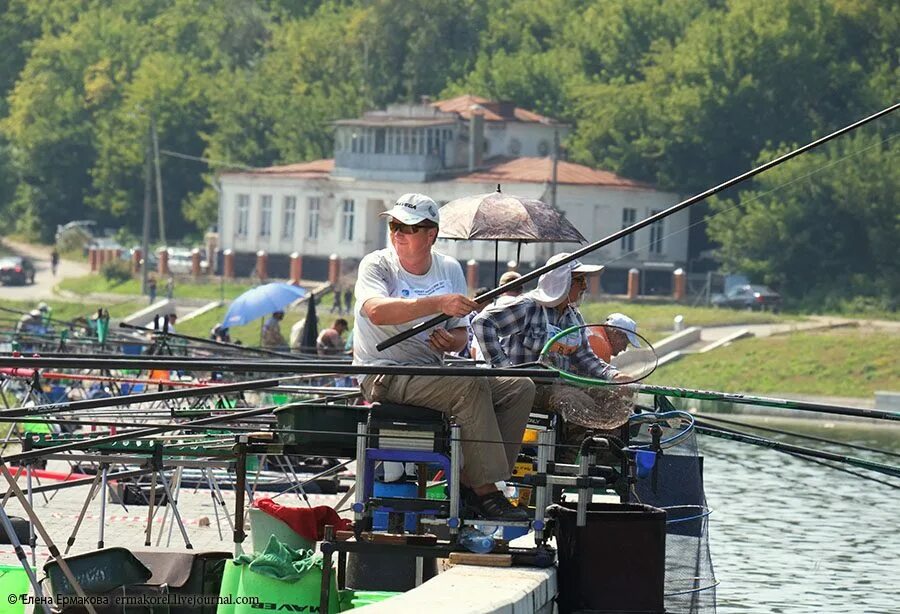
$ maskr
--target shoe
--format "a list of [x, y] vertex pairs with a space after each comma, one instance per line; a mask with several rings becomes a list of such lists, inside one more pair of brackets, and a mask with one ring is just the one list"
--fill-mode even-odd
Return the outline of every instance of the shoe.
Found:
[[527, 510], [513, 506], [505, 496], [500, 491], [496, 491], [479, 497], [471, 503], [474, 510], [483, 520], [508, 521], [516, 522], [525, 521], [529, 521], [531, 518]]

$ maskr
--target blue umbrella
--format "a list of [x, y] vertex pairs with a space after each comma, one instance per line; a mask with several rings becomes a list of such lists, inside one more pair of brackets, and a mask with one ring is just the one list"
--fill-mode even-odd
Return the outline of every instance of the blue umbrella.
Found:
[[223, 321], [223, 325], [227, 327], [244, 325], [274, 312], [282, 311], [294, 301], [306, 295], [306, 291], [302, 288], [286, 283], [270, 283], [250, 289], [233, 301]]

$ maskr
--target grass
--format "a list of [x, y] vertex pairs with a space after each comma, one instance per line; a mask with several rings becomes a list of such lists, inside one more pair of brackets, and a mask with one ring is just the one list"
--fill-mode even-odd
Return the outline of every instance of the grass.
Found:
[[638, 332], [652, 342], [671, 334], [673, 327], [674, 316], [682, 315], [686, 326], [717, 326], [747, 324], [761, 324], [797, 321], [801, 316], [785, 314], [774, 314], [770, 312], [754, 312], [706, 307], [694, 307], [676, 304], [647, 304], [610, 301], [585, 303], [581, 309], [587, 323], [602, 323], [609, 313], [618, 312], [624, 313], [636, 321], [638, 325]]
[[[181, 278], [176, 278], [174, 293], [174, 298], [203, 298], [211, 300], [221, 299], [224, 295], [225, 300], [233, 299], [252, 287], [254, 284], [229, 282], [221, 283], [220, 278], [208, 278], [208, 280], [197, 280]], [[103, 295], [107, 293], [136, 296], [141, 296], [141, 279], [133, 279], [123, 282], [112, 282], [97, 273], [88, 276], [64, 279], [58, 284], [58, 288], [82, 295], [98, 293]], [[157, 296], [165, 296], [165, 280], [158, 280]]]
[[706, 354], [689, 356], [659, 368], [646, 382], [663, 385], [762, 394], [780, 393], [848, 397], [871, 397], [876, 390], [900, 390], [900, 364], [897, 360], [897, 339], [895, 335], [861, 329], [843, 329], [824, 332], [799, 332], [789, 335], [743, 340]]

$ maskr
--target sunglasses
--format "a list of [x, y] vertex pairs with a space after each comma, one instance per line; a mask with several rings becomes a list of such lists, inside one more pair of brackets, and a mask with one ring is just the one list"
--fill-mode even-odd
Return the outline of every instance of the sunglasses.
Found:
[[404, 234], [414, 234], [421, 230], [425, 229], [436, 228], [436, 226], [427, 224], [423, 224], [409, 225], [394, 221], [390, 221], [388, 224], [391, 233], [398, 232]]

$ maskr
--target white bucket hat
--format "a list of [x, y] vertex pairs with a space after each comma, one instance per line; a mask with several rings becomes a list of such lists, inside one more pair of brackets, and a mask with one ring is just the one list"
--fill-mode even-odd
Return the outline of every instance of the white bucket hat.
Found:
[[[565, 298], [569, 291], [573, 274], [595, 274], [600, 272], [605, 268], [601, 265], [586, 265], [575, 259], [540, 276], [536, 290], [529, 291], [528, 296], [543, 306], [552, 307], [557, 306]], [[559, 253], [548, 259], [546, 265], [552, 265], [569, 256], [571, 253]]]

